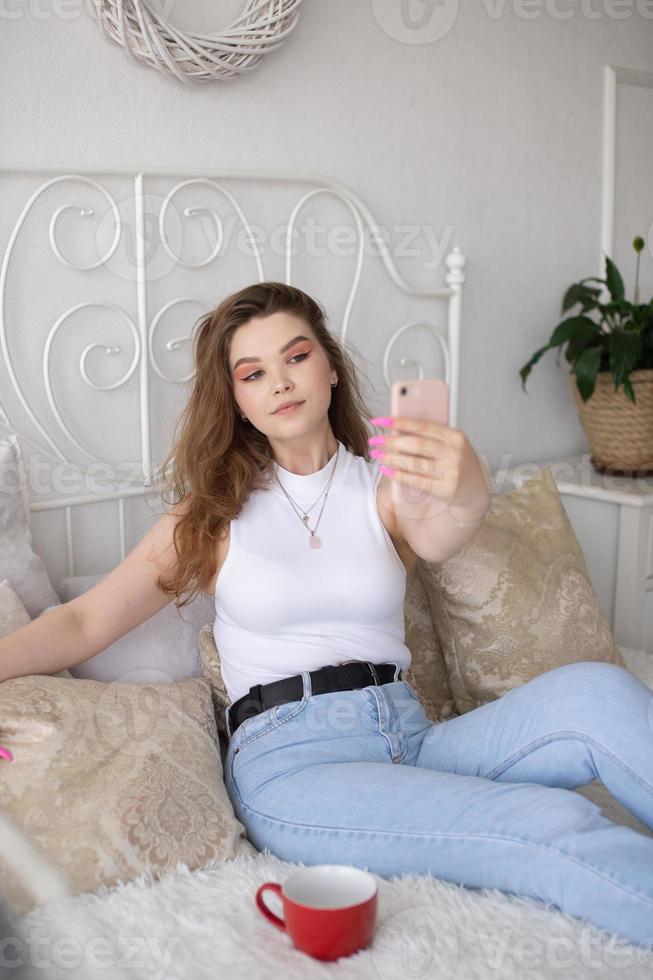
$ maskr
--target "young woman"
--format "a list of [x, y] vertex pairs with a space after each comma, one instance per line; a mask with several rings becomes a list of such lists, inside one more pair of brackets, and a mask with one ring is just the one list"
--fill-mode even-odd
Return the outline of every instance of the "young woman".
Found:
[[[386, 477], [370, 457], [366, 413], [352, 361], [325, 326], [324, 310], [299, 289], [269, 281], [236, 292], [202, 320], [195, 339], [196, 379], [171, 452], [173, 505], [125, 559], [95, 588], [0, 641], [0, 679], [31, 673], [50, 673], [90, 658], [175, 598], [179, 608], [203, 590], [216, 597], [215, 636], [230, 702], [226, 720], [230, 735], [223, 775], [233, 806], [254, 845], [291, 862], [355, 864], [386, 877], [411, 872], [426, 873], [473, 888], [487, 887], [533, 897], [643, 945], [653, 937], [653, 839], [610, 822], [596, 805], [572, 790], [598, 778], [642, 822], [653, 829], [653, 694], [622, 667], [598, 662], [574, 663], [546, 672], [493, 702], [442, 723], [432, 724], [402, 672], [411, 661], [404, 639], [403, 607], [407, 574], [418, 556], [434, 562], [454, 553], [475, 534], [491, 499], [488, 477], [463, 432], [445, 426], [386, 418], [385, 459], [396, 473]], [[389, 492], [393, 478], [407, 488], [396, 508]]]

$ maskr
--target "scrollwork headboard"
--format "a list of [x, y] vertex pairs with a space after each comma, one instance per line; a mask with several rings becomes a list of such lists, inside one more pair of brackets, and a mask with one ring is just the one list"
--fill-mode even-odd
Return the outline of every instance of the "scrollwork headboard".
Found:
[[[461, 306], [466, 260], [458, 247], [416, 262], [414, 242], [427, 225], [381, 227], [359, 196], [340, 182], [317, 174], [227, 171], [60, 171], [1, 170], [3, 259], [0, 275], [0, 424], [18, 433], [27, 468], [35, 550], [44, 558], [55, 587], [63, 576], [106, 572], [122, 559], [164, 507], [157, 486], [158, 464], [168, 452], [174, 423], [189, 394], [193, 375], [191, 336], [194, 323], [225, 296], [250, 282], [274, 279], [294, 284], [314, 295], [328, 311], [329, 325], [354, 358], [369, 388], [365, 393], [372, 411], [387, 412], [389, 384], [398, 377], [445, 376], [450, 388], [450, 425], [458, 419]], [[413, 285], [399, 270], [400, 264], [426, 280], [428, 285]]]

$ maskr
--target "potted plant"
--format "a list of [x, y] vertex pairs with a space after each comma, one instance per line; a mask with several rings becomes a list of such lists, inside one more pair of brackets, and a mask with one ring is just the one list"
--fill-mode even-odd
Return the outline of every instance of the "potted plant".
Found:
[[[639, 303], [639, 278], [640, 256], [645, 244], [643, 238], [638, 236], [632, 243], [637, 256], [633, 303], [626, 299], [623, 279], [614, 262], [607, 255], [605, 279], [589, 277], [571, 285], [564, 295], [561, 312], [565, 313], [578, 306], [578, 312], [560, 322], [555, 328], [548, 343], [537, 351], [521, 369], [522, 389], [532, 368], [547, 350], [558, 348], [557, 367], [562, 349], [570, 366], [570, 381], [581, 424], [591, 447], [591, 462], [597, 470], [618, 475], [638, 476], [653, 473], [653, 298], [647, 303]], [[602, 302], [603, 287], [607, 288], [609, 300]]]

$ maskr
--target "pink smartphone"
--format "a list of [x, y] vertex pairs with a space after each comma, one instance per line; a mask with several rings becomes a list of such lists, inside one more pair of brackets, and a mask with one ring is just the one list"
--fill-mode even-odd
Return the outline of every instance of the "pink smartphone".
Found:
[[[391, 407], [390, 414], [394, 417], [422, 419], [448, 425], [449, 411], [449, 390], [446, 381], [442, 379], [419, 379], [407, 381], [396, 381], [391, 386]], [[396, 509], [401, 507], [401, 503], [418, 501], [425, 493], [407, 486], [392, 478], [391, 483], [391, 498]], [[434, 499], [432, 513], [436, 514], [446, 509], [448, 505], [444, 500], [441, 505]]]

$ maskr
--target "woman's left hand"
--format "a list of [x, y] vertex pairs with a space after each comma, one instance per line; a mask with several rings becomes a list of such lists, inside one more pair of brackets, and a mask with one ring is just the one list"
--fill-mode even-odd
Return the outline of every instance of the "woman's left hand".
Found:
[[[491, 497], [491, 484], [489, 476], [466, 436], [461, 430], [431, 421], [401, 417], [384, 417], [384, 423], [390, 426], [390, 435], [372, 437], [368, 440], [373, 449], [382, 451], [382, 457], [376, 457], [382, 465], [392, 468], [396, 472], [387, 475], [402, 484], [424, 492], [431, 498], [435, 498], [455, 508], [455, 515], [462, 517], [463, 513], [478, 517], [488, 505]], [[420, 509], [428, 509], [429, 500], [417, 505]], [[412, 503], [407, 505], [413, 517], [415, 512]]]

